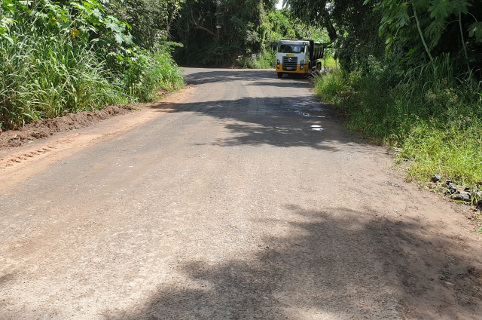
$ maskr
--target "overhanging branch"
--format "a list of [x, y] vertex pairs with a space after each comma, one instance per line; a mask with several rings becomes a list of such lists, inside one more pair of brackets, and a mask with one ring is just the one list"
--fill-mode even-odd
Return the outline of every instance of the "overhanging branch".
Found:
[[216, 33], [215, 33], [207, 28], [201, 25], [197, 22], [195, 21], [192, 9], [191, 7], [191, 22], [194, 26], [195, 30], [196, 29], [202, 30], [206, 32], [214, 37], [216, 37]]

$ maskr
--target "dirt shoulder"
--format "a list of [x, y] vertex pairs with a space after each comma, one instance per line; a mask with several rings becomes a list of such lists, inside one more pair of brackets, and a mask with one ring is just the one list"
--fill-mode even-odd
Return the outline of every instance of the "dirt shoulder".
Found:
[[48, 137], [60, 132], [64, 132], [87, 127], [106, 119], [116, 116], [132, 112], [137, 108], [133, 105], [127, 106], [109, 106], [101, 110], [89, 111], [85, 111], [74, 114], [68, 114], [64, 116], [52, 119], [41, 120], [28, 124], [17, 130], [11, 130], [0, 133], [0, 148], [19, 147], [31, 141]]
[[108, 106], [100, 110], [88, 111], [83, 111], [75, 114], [69, 113], [64, 116], [50, 119], [39, 120], [24, 126], [17, 130], [0, 131], [0, 149], [19, 147], [36, 140], [50, 137], [58, 133], [67, 132], [88, 127], [100, 122], [114, 117], [144, 110], [147, 110], [152, 107], [166, 106], [170, 103], [177, 102], [187, 96], [193, 90], [190, 86], [174, 93], [167, 94], [161, 99], [151, 103], [135, 104], [119, 106]]
[[[93, 144], [119, 135], [156, 118], [172, 110], [172, 104], [177, 103], [190, 96], [194, 89], [190, 86], [179, 91], [167, 95], [161, 100], [150, 103], [138, 104], [123, 106], [109, 106], [101, 110], [80, 112], [76, 114], [68, 114], [59, 118], [41, 120], [28, 124], [17, 130], [11, 130], [0, 133], [0, 169], [3, 180], [1, 184], [2, 188], [8, 188], [40, 172], [49, 166], [63, 158], [71, 155]], [[29, 165], [35, 162], [35, 166]]]

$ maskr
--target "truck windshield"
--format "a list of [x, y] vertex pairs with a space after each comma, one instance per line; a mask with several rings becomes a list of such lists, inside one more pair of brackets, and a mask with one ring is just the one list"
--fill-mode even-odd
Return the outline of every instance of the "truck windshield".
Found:
[[296, 45], [280, 44], [278, 47], [278, 52], [287, 53], [303, 53], [304, 51], [305, 46], [303, 45]]

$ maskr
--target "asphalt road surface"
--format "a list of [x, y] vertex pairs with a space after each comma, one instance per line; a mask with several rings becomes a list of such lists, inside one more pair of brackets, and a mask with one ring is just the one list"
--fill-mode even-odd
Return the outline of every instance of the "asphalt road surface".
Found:
[[386, 148], [368, 145], [363, 139], [343, 129], [342, 122], [310, 92], [313, 85], [306, 79], [278, 78], [273, 70], [185, 69], [185, 75], [189, 88], [149, 107], [96, 124], [88, 128], [64, 133], [17, 148], [0, 152], [0, 319], [482, 319], [482, 236], [475, 233], [467, 217], [470, 209], [447, 201], [404, 180], [404, 174], [395, 168]]

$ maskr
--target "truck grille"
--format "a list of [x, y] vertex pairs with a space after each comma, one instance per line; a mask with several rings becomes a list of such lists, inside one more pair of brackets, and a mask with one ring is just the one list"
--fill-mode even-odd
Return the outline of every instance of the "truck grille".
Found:
[[297, 62], [298, 58], [296, 57], [288, 57], [284, 56], [283, 59], [282, 64], [283, 62], [283, 70], [288, 71], [296, 71], [297, 69]]

